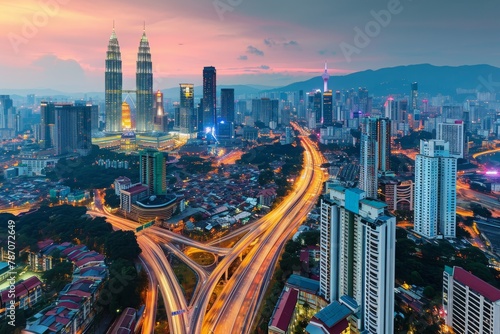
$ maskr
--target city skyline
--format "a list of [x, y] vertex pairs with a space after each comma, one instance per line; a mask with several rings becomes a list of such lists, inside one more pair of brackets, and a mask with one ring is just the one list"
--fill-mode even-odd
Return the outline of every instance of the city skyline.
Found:
[[[27, 1], [21, 6], [12, 4], [4, 5], [2, 24], [7, 51], [0, 56], [0, 74], [10, 80], [0, 81], [0, 88], [49, 88], [75, 91], [102, 91], [104, 66], [102, 59], [114, 20], [123, 56], [124, 88], [133, 87], [136, 43], [145, 20], [147, 33], [154, 51], [152, 55], [155, 90], [175, 87], [180, 82], [193, 82], [197, 87], [201, 82], [198, 69], [213, 64], [218, 70], [221, 84], [233, 84], [240, 83], [279, 86], [321, 75], [323, 62], [328, 61], [329, 73], [335, 75], [406, 64], [429, 63], [440, 65], [487, 64], [500, 67], [500, 63], [495, 57], [499, 52], [495, 42], [483, 43], [479, 41], [495, 41], [496, 24], [494, 14], [500, 5], [491, 0], [473, 8], [465, 1], [432, 3], [428, 0], [416, 2], [400, 1], [378, 1], [365, 4], [360, 1], [333, 4], [323, 0], [312, 6], [298, 6], [280, 1], [268, 5], [261, 2], [235, 1], [231, 5], [221, 0], [201, 4], [169, 3], [152, 0], [140, 5], [127, 2], [83, 5], [78, 3], [53, 0], [48, 8], [35, 1]], [[367, 38], [359, 37], [359, 31], [369, 31]], [[425, 41], [425, 47], [413, 41]], [[174, 27], [182, 27], [182, 34]]]

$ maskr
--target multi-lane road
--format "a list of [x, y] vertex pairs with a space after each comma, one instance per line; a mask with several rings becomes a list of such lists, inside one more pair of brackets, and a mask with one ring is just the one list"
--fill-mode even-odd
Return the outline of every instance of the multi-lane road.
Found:
[[319, 167], [323, 159], [306, 137], [302, 139], [306, 148], [305, 168], [294, 193], [286, 199], [283, 204], [266, 217], [266, 222], [261, 224], [265, 230], [255, 246], [251, 250], [237, 270], [205, 318], [202, 333], [248, 333], [251, 329], [252, 323], [259, 305], [272, 274], [281, 250], [291, 234], [303, 221], [306, 216], [314, 206], [322, 189], [323, 178], [324, 174]]
[[[325, 160], [304, 132], [301, 141], [305, 149], [304, 168], [292, 192], [282, 202], [278, 207], [257, 221], [223, 238], [231, 238], [239, 234], [245, 233], [233, 248], [216, 247], [216, 242], [203, 244], [155, 226], [138, 233], [138, 241], [142, 251], [141, 258], [150, 276], [150, 290], [148, 294], [143, 333], [150, 333], [154, 322], [157, 294], [154, 288], [158, 287], [166, 306], [169, 326], [172, 333], [247, 333], [250, 329], [253, 320], [284, 244], [314, 206], [322, 189], [322, 184], [325, 179], [325, 174], [319, 167]], [[198, 283], [189, 306], [160, 244], [178, 257], [194, 270], [198, 277]], [[218, 255], [221, 259], [210, 273], [187, 257], [174, 244], [180, 244], [192, 247]], [[249, 250], [244, 260], [227, 284], [208, 314], [206, 312], [211, 295], [221, 278], [237, 258]], [[90, 210], [88, 213], [94, 216], [104, 216], [116, 228], [127, 230], [135, 230], [137, 223], [102, 211]]]

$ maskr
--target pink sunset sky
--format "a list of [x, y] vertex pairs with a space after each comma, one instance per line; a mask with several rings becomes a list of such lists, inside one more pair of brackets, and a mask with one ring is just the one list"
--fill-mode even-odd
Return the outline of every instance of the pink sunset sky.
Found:
[[328, 61], [331, 75], [341, 75], [361, 70], [419, 63], [431, 63], [437, 65], [455, 65], [484, 63], [499, 66], [498, 24], [495, 16], [500, 6], [496, 0], [485, 0], [479, 5], [464, 0], [435, 2], [428, 0], [397, 2], [397, 10], [373, 36], [348, 59], [342, 51], [342, 43], [355, 46], [356, 28], [365, 29], [367, 24], [376, 21], [372, 13], [387, 9], [392, 0], [319, 0], [309, 3], [298, 0], [185, 0], [181, 1], [161, 0], [132, 1], [102, 0], [25, 0], [1, 5], [0, 24], [4, 40], [0, 61], [0, 89], [49, 88], [69, 92], [88, 91], [99, 92], [104, 90], [104, 59], [114, 20], [122, 54], [125, 88], [133, 88], [135, 79], [135, 63], [144, 20], [151, 48], [154, 74], [154, 90], [177, 86], [180, 81], [200, 84], [203, 66], [216, 66], [219, 84], [250, 84], [270, 86], [279, 86], [321, 75], [324, 61]]

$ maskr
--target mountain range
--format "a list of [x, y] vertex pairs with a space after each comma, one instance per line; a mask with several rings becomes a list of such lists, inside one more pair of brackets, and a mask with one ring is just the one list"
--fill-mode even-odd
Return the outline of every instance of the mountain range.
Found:
[[[496, 93], [500, 91], [500, 68], [488, 65], [438, 66], [427, 64], [400, 66], [375, 70], [367, 70], [340, 76], [331, 76], [328, 87], [334, 91], [341, 90], [358, 89], [358, 87], [364, 87], [368, 89], [370, 95], [377, 96], [400, 95], [410, 95], [411, 82], [418, 82], [419, 92], [423, 96], [449, 95], [459, 101], [475, 96], [475, 91]], [[305, 91], [304, 93], [323, 88], [322, 76], [317, 76], [305, 81], [298, 82], [282, 87], [270, 87], [262, 85], [217, 85], [219, 95], [221, 88], [235, 88], [235, 98], [244, 98], [257, 97], [262, 93]], [[104, 92], [68, 93], [47, 89], [0, 89], [1, 94], [10, 94], [14, 100], [23, 100], [28, 93], [58, 101], [70, 101], [74, 99], [104, 99]], [[162, 90], [164, 97], [179, 100], [179, 86]], [[194, 86], [195, 98], [201, 97], [202, 86]]]

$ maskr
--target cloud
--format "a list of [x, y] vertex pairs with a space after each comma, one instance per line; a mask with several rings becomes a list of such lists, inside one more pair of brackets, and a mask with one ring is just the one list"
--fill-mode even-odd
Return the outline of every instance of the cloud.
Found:
[[73, 59], [61, 59], [55, 55], [49, 54], [40, 57], [33, 61], [32, 64], [34, 66], [33, 73], [37, 73], [40, 81], [44, 83], [43, 87], [58, 89], [68, 91], [68, 86], [75, 90], [84, 89], [87, 80], [85, 72], [80, 63]]
[[267, 65], [262, 65], [261, 64], [260, 69], [268, 70], [271, 68]]
[[244, 55], [240, 55], [238, 58], [238, 60], [240, 60], [244, 61], [248, 60], [248, 56]]
[[250, 45], [250, 46], [247, 47], [247, 53], [256, 55], [260, 56], [264, 56], [264, 52], [255, 47]]
[[324, 49], [321, 49], [323, 50], [319, 50], [317, 53], [320, 55], [336, 55], [336, 53], [337, 52], [328, 50]]
[[300, 44], [296, 41], [294, 40], [290, 40], [292, 41], [286, 42], [283, 44], [285, 47], [295, 46], [297, 46]]
[[265, 40], [264, 38], [264, 44], [270, 47], [272, 47], [276, 45], [277, 44], [274, 40], [270, 38], [266, 38]]
[[283, 48], [291, 47], [298, 47], [299, 45], [299, 43], [295, 40], [291, 40], [289, 41], [285, 40], [287, 39], [281, 38], [277, 40], [271, 38], [267, 38], [263, 41], [266, 46], [271, 47], [285, 47]]

